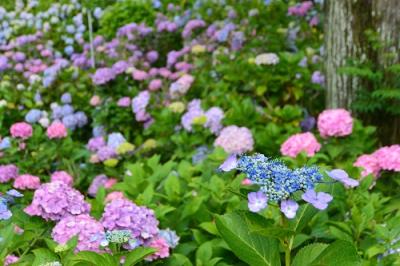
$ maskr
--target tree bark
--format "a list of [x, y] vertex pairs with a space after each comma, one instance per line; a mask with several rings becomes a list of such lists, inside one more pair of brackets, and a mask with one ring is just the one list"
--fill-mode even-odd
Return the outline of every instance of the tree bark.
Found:
[[371, 23], [371, 18], [372, 0], [327, 0], [325, 3], [325, 12], [326, 16], [325, 23], [325, 52], [326, 57], [325, 61], [326, 85], [327, 93], [326, 102], [327, 108], [344, 108], [349, 109], [351, 104], [355, 97], [356, 91], [360, 85], [360, 79], [354, 76], [350, 76], [339, 73], [341, 68], [347, 65], [349, 59], [353, 59], [362, 60], [367, 58], [368, 50], [366, 43], [364, 32]]
[[[389, 88], [395, 86], [394, 75], [384, 70], [389, 66], [400, 63], [400, 0], [325, 0], [325, 62], [326, 84], [326, 104], [327, 108], [343, 108], [350, 109], [352, 101], [355, 99], [357, 90], [362, 89], [371, 90], [373, 88], [369, 82], [358, 77], [345, 75], [340, 73], [340, 68], [347, 66], [350, 59], [354, 59], [361, 63], [367, 60], [374, 63], [375, 70], [380, 70], [385, 73], [384, 82], [380, 85]], [[369, 117], [368, 121], [373, 123], [379, 127], [378, 130], [382, 142], [386, 144], [400, 141], [400, 117], [386, 116], [383, 114], [378, 114], [374, 117]], [[378, 49], [373, 48], [367, 40], [365, 32], [368, 28], [376, 31], [381, 45]], [[381, 119], [383, 115], [386, 119]]]

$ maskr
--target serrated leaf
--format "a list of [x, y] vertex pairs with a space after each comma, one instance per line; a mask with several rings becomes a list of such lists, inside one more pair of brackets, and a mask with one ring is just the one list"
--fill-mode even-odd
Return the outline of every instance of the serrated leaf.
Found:
[[59, 261], [59, 257], [56, 254], [45, 248], [40, 248], [32, 251], [32, 252], [35, 256], [35, 258], [32, 264], [32, 266], [38, 266], [45, 263]]
[[296, 255], [292, 263], [292, 266], [300, 266], [311, 265], [312, 262], [329, 246], [328, 244], [318, 243], [313, 243], [302, 248]]
[[249, 228], [244, 217], [239, 213], [236, 212], [223, 215], [224, 216], [217, 216], [216, 223], [219, 233], [238, 258], [251, 265], [265, 266], [263, 265], [271, 266], [280, 265], [280, 258], [278, 244], [277, 240], [253, 233], [249, 233]]

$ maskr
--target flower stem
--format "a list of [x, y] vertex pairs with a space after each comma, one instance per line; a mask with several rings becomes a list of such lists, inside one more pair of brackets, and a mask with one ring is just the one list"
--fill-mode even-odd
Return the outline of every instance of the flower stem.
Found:
[[285, 266], [290, 266], [291, 264], [291, 251], [289, 247], [288, 247], [286, 248], [285, 249]]

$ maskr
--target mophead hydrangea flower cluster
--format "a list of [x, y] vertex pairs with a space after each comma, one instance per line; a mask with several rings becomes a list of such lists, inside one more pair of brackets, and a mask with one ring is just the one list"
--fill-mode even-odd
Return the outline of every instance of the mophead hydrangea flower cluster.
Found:
[[371, 154], [366, 154], [359, 156], [354, 164], [354, 166], [363, 168], [361, 175], [364, 177], [371, 174], [375, 177], [379, 176], [381, 171], [384, 170], [391, 171], [400, 172], [400, 145], [390, 145], [392, 146], [387, 146], [380, 148]]
[[40, 216], [46, 220], [58, 221], [65, 217], [88, 213], [90, 209], [90, 205], [84, 201], [84, 196], [78, 191], [63, 182], [56, 181], [54, 182], [42, 184], [39, 188], [35, 190], [32, 203], [25, 208], [25, 212], [30, 215]]
[[317, 124], [320, 134], [323, 138], [332, 137], [341, 137], [349, 135], [352, 133], [353, 125], [353, 119], [348, 111], [344, 109], [328, 109], [319, 114]]

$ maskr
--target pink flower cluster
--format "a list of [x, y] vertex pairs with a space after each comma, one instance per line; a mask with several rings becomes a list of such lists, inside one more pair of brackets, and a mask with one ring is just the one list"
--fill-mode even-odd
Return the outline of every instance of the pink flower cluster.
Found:
[[244, 127], [239, 127], [235, 125], [231, 125], [233, 126], [228, 126], [222, 129], [219, 135], [215, 141], [213, 146], [219, 146], [223, 148], [227, 153], [232, 154], [241, 154], [253, 150], [254, 140], [251, 132], [248, 128]]
[[156, 249], [158, 250], [153, 254], [145, 258], [147, 259], [145, 260], [152, 261], [159, 258], [167, 258], [169, 255], [169, 246], [167, 242], [164, 238], [160, 237], [158, 237], [154, 239], [147, 245]]
[[7, 255], [5, 258], [4, 262], [4, 266], [12, 265], [13, 264], [17, 262], [18, 262], [19, 259], [20, 258], [14, 255]]
[[7, 164], [9, 165], [0, 165], [0, 183], [4, 183], [9, 181], [12, 179], [16, 178], [18, 175], [18, 169], [15, 165], [11, 164]]
[[383, 147], [377, 150], [373, 153], [368, 155], [368, 154], [363, 155], [357, 158], [356, 162], [352, 165], [363, 168], [361, 175], [364, 177], [371, 174], [375, 177], [378, 177], [381, 170], [384, 170], [400, 172], [400, 145], [394, 145]]
[[51, 178], [51, 182], [59, 181], [64, 183], [68, 185], [68, 186], [72, 186], [73, 184], [73, 177], [66, 172], [64, 171], [57, 171], [53, 173], [52, 172]]
[[158, 227], [159, 221], [155, 218], [153, 210], [146, 208], [147, 207], [138, 206], [132, 202], [126, 199], [115, 199], [107, 204], [105, 207], [101, 222], [105, 229], [110, 230], [131, 230], [132, 236], [141, 241], [145, 242], [156, 237], [159, 231]]
[[313, 2], [311, 1], [306, 1], [295, 5], [288, 8], [288, 13], [289, 15], [298, 16], [305, 16], [312, 7], [313, 6]]
[[352, 133], [353, 123], [353, 119], [348, 111], [344, 109], [328, 109], [319, 114], [317, 124], [320, 134], [323, 138], [332, 137], [340, 137], [349, 135]]
[[40, 179], [39, 177], [27, 174], [25, 174], [17, 177], [16, 177], [13, 185], [14, 187], [15, 188], [23, 190], [30, 189], [35, 189], [39, 188], [40, 184]]
[[12, 125], [10, 129], [10, 134], [11, 132], [12, 137], [17, 138], [27, 139], [32, 136], [32, 134], [33, 130], [31, 125], [27, 123], [23, 122], [19, 122]]
[[67, 136], [67, 130], [63, 123], [59, 122], [55, 121], [57, 122], [53, 122], [47, 129], [47, 136], [51, 139], [58, 139], [63, 138]]
[[70, 239], [76, 235], [78, 235], [78, 243], [76, 247], [75, 251], [80, 251], [84, 250], [95, 251], [100, 252], [99, 248], [101, 239], [96, 239], [96, 235], [104, 233], [104, 229], [101, 223], [97, 221], [93, 218], [87, 214], [82, 214], [75, 216], [68, 216], [61, 219], [52, 230], [52, 238], [60, 244], [66, 244]]
[[33, 200], [31, 204], [25, 208], [25, 212], [31, 216], [36, 215], [48, 220], [58, 221], [65, 217], [73, 215], [85, 214], [89, 212], [90, 208], [90, 205], [84, 201], [84, 197], [81, 193], [62, 182], [57, 181], [43, 184], [34, 192]]
[[320, 150], [321, 146], [320, 144], [312, 133], [308, 132], [304, 133], [295, 134], [291, 136], [281, 145], [281, 149], [280, 150], [282, 154], [282, 155], [291, 157], [296, 158], [299, 153], [304, 152], [310, 157], [314, 156], [316, 152]]

